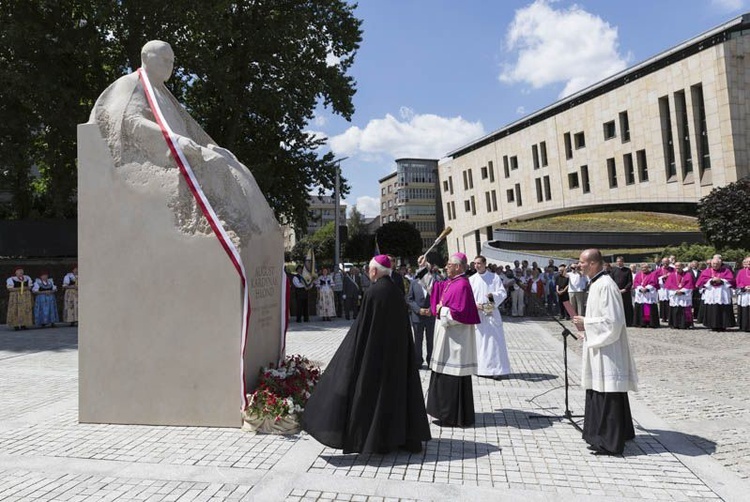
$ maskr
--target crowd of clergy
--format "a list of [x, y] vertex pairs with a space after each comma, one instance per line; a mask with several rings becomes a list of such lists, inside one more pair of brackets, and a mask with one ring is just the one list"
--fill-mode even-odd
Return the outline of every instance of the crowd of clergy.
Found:
[[[7, 326], [17, 330], [24, 330], [31, 327], [52, 327], [61, 321], [58, 310], [56, 296], [59, 289], [47, 271], [41, 271], [38, 278], [34, 279], [27, 275], [22, 267], [16, 267], [12, 276], [5, 281], [8, 294]], [[62, 322], [74, 325], [78, 323], [78, 274], [77, 265], [74, 265], [71, 271], [62, 278], [62, 286], [64, 293]]]
[[[606, 263], [598, 250], [585, 250], [577, 263], [556, 266], [551, 260], [543, 272], [537, 265], [520, 262], [504, 267], [490, 266], [482, 255], [470, 261], [462, 252], [450, 256], [443, 274], [420, 256], [417, 271], [397, 270], [394, 258], [379, 254], [366, 266], [367, 288], [353, 278], [359, 271], [346, 273], [360, 288], [342, 291], [343, 298], [355, 290], [359, 301], [352, 325], [308, 401], [302, 420], [303, 428], [322, 444], [348, 452], [386, 453], [398, 449], [417, 452], [430, 437], [428, 414], [439, 427], [471, 427], [475, 422], [472, 375], [499, 380], [509, 377], [511, 370], [503, 329], [502, 311], [514, 316], [537, 314], [571, 316], [583, 342], [582, 383], [587, 395], [583, 436], [593, 454], [619, 455], [634, 433], [627, 392], [637, 390], [637, 375], [627, 336], [627, 326], [658, 326], [661, 320], [676, 328], [688, 328], [696, 321], [717, 332], [736, 325], [750, 332], [750, 256], [735, 273], [716, 255], [702, 266], [695, 262], [686, 265], [669, 256], [653, 267], [647, 263], [633, 269], [619, 257], [614, 265]], [[426, 403], [423, 399], [419, 371], [430, 370]], [[332, 288], [336, 280], [323, 279], [331, 282], [314, 286]], [[337, 315], [334, 307], [325, 317]]]

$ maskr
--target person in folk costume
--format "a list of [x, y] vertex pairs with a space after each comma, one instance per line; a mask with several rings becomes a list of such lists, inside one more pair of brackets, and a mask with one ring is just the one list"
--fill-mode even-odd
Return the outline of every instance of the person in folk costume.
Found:
[[695, 285], [692, 274], [685, 270], [681, 262], [676, 262], [672, 271], [665, 282], [665, 288], [670, 292], [669, 307], [669, 327], [679, 329], [685, 329], [693, 327], [692, 304], [693, 292]]
[[64, 276], [63, 283], [63, 288], [65, 292], [64, 297], [63, 322], [70, 323], [71, 326], [78, 324], [78, 293], [79, 277], [77, 264], [75, 264], [70, 272]]
[[507, 296], [507, 292], [500, 277], [487, 269], [485, 257], [480, 255], [473, 260], [476, 272], [469, 280], [480, 317], [481, 322], [476, 325], [477, 361], [476, 375], [500, 380], [510, 374], [511, 369], [502, 321], [502, 317], [498, 309], [499, 304], [503, 302]]
[[545, 284], [538, 268], [531, 268], [530, 276], [525, 286], [525, 292], [527, 296], [527, 314], [533, 316], [542, 315], [544, 312], [544, 298]]
[[658, 303], [658, 282], [656, 271], [652, 272], [648, 263], [643, 263], [640, 270], [635, 276], [633, 280], [633, 288], [635, 292], [634, 301], [634, 314], [633, 325], [637, 327], [645, 327], [658, 328], [660, 325], [659, 320]]
[[623, 302], [624, 311], [627, 327], [633, 326], [633, 300], [632, 295], [633, 279], [633, 275], [630, 268], [625, 266], [623, 256], [617, 256], [615, 265], [611, 271], [611, 276], [620, 289]]
[[59, 317], [55, 295], [57, 288], [47, 271], [42, 271], [34, 283], [32, 290], [35, 296], [34, 315], [36, 325], [43, 327], [49, 325], [54, 326], [55, 323], [59, 322]]
[[700, 322], [713, 331], [724, 331], [728, 328], [736, 326], [732, 302], [732, 290], [735, 286], [734, 275], [730, 269], [723, 264], [722, 259], [716, 255], [711, 261], [711, 267], [704, 270], [698, 280], [697, 287], [704, 287], [704, 298]]
[[33, 299], [31, 291], [33, 286], [32, 280], [29, 276], [25, 275], [22, 267], [17, 267], [14, 271], [13, 276], [7, 279], [6, 286], [9, 293], [9, 298], [7, 314], [7, 325], [15, 330], [24, 329], [34, 324], [33, 319]]
[[321, 443], [348, 453], [387, 453], [400, 448], [414, 453], [422, 450], [422, 442], [431, 439], [405, 299], [391, 279], [390, 260], [384, 255], [378, 255], [371, 260], [368, 268], [371, 284], [364, 296], [359, 314], [314, 389], [307, 403], [301, 420], [303, 429]]
[[432, 311], [436, 318], [433, 353], [430, 367], [432, 371], [429, 385], [427, 401], [427, 413], [436, 419], [439, 426], [456, 427], [467, 427], [473, 425], [475, 420], [471, 375], [477, 372], [477, 354], [475, 326], [481, 322], [470, 283], [464, 274], [468, 268], [467, 256], [462, 253], [455, 253], [450, 257], [446, 266], [448, 279], [434, 284], [431, 299]]
[[660, 319], [666, 322], [669, 320], [669, 306], [670, 292], [665, 286], [667, 277], [671, 274], [674, 269], [668, 257], [664, 257], [655, 272], [658, 281], [659, 289], [657, 295], [658, 295]]
[[582, 361], [582, 385], [586, 391], [583, 437], [593, 454], [604, 455], [618, 455], [623, 453], [625, 442], [634, 438], [635, 434], [628, 396], [628, 391], [636, 391], [638, 381], [635, 363], [630, 349], [620, 289], [604, 270], [602, 255], [598, 249], [589, 249], [580, 254], [580, 270], [591, 279], [587, 299], [586, 316], [574, 316], [573, 322], [583, 336]]
[[298, 265], [296, 268], [296, 272], [292, 278], [292, 283], [295, 292], [296, 314], [296, 322], [302, 322], [304, 317], [304, 322], [309, 322], [309, 317], [308, 292], [312, 286], [305, 278], [303, 273], [304, 269], [303, 265]]
[[735, 280], [736, 281], [737, 301], [738, 312], [737, 323], [741, 331], [750, 332], [750, 256], [746, 256], [742, 263], [743, 267], [737, 272]]
[[318, 290], [317, 312], [319, 316], [321, 316], [323, 321], [331, 321], [333, 317], [336, 317], [335, 300], [333, 288], [334, 284], [327, 268], [323, 267], [321, 271], [321, 275], [316, 279], [315, 284]]

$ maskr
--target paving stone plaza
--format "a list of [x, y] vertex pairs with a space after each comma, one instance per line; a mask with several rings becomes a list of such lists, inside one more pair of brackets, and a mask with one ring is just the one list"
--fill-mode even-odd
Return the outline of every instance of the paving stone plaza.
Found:
[[[442, 429], [432, 424], [432, 439], [421, 454], [345, 455], [321, 445], [305, 434], [289, 437], [255, 435], [235, 429], [78, 424], [77, 419], [77, 335], [75, 327], [16, 332], [0, 327], [0, 501], [198, 501], [223, 500], [294, 501], [585, 500], [747, 500], [750, 489], [750, 337], [744, 333], [631, 329], [630, 334], [641, 381], [641, 391], [630, 396], [637, 435], [620, 457], [591, 456], [573, 425], [557, 418], [564, 410], [562, 343], [557, 324], [548, 321], [507, 319], [505, 325], [513, 372], [510, 379], [501, 381], [474, 378], [474, 397], [477, 410], [477, 426], [465, 429]], [[346, 333], [348, 322], [328, 323], [292, 324], [288, 338], [288, 354], [299, 353], [325, 365]], [[570, 342], [570, 407], [576, 414], [583, 412], [583, 393], [579, 387], [579, 347], [577, 341]], [[421, 371], [425, 389], [430, 373]]]

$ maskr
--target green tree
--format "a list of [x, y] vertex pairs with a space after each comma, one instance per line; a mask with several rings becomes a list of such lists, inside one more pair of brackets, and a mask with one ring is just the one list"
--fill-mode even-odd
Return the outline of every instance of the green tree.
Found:
[[743, 179], [724, 186], [715, 188], [707, 195], [701, 199], [698, 205], [698, 218], [701, 231], [709, 242], [718, 249], [733, 247], [750, 249], [750, 179]]
[[317, 261], [321, 263], [326, 262], [333, 262], [335, 245], [335, 226], [333, 220], [316, 231], [313, 235], [308, 237], [308, 239], [313, 248]]
[[[354, 111], [352, 99], [356, 86], [348, 73], [361, 40], [361, 21], [354, 16], [355, 7], [342, 0], [217, 0], [209, 3], [180, 0], [161, 2], [105, 0], [10, 0], [0, 2], [0, 109], [0, 170], [4, 184], [13, 187], [15, 216], [28, 216], [33, 201], [45, 216], [69, 216], [75, 213], [76, 160], [76, 123], [85, 122], [96, 98], [112, 81], [140, 66], [140, 49], [147, 40], [158, 38], [171, 43], [176, 55], [175, 75], [168, 86], [217, 143], [233, 151], [250, 169], [277, 216], [283, 215], [297, 228], [306, 228], [307, 199], [299, 196], [316, 187], [333, 189], [335, 173], [332, 154], [317, 154], [322, 141], [305, 131], [319, 103], [349, 121]], [[42, 176], [31, 187], [29, 171], [35, 165]], [[349, 190], [344, 179], [342, 193]]]
[[360, 234], [351, 235], [347, 241], [345, 249], [345, 255], [347, 259], [353, 262], [361, 262], [368, 261], [373, 255], [375, 240], [374, 235], [370, 235], [363, 233], [358, 233]]
[[399, 257], [408, 257], [412, 258], [421, 254], [422, 248], [422, 242], [420, 233], [414, 225], [405, 221], [394, 221], [382, 225], [376, 232], [377, 241], [381, 252], [393, 255]]
[[354, 205], [350, 212], [347, 223], [349, 237], [352, 237], [356, 235], [366, 233], [365, 220], [364, 216]]

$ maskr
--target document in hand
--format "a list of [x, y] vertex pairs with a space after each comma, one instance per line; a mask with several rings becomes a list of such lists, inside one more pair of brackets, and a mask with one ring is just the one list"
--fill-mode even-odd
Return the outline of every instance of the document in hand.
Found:
[[[574, 309], [569, 301], [564, 301], [563, 304], [564, 307], [571, 319], [575, 316], [577, 316], [578, 315]], [[583, 329], [579, 328], [578, 327], [578, 331], [584, 331]]]

